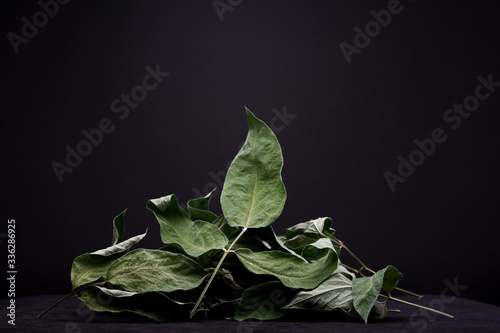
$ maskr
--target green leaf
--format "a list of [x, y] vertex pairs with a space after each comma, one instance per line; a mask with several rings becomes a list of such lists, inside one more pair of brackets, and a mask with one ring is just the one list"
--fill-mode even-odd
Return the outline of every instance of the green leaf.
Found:
[[393, 266], [390, 265], [385, 268], [383, 283], [382, 287], [385, 291], [390, 292], [396, 288], [398, 282], [403, 278], [403, 275]]
[[186, 253], [191, 256], [196, 257], [213, 249], [221, 249], [227, 244], [228, 240], [224, 233], [211, 223], [203, 221], [191, 221], [186, 211], [179, 206], [176, 196], [172, 194], [161, 198], [149, 200], [146, 207], [154, 213], [160, 225], [160, 230], [162, 241], [166, 244], [176, 244], [182, 247]]
[[248, 319], [267, 320], [277, 319], [283, 316], [286, 312], [282, 309], [291, 297], [291, 293], [289, 289], [285, 287], [278, 281], [270, 281], [247, 288], [244, 292], [235, 314], [235, 319], [239, 321]]
[[377, 299], [381, 290], [383, 281], [383, 275], [379, 274], [375, 274], [370, 277], [364, 277], [353, 279], [352, 284], [353, 282], [354, 307], [366, 324], [368, 319], [369, 314]]
[[112, 245], [114, 245], [123, 241], [124, 239], [124, 229], [125, 231], [124, 222], [124, 217], [127, 210], [126, 208], [124, 211], [114, 218], [113, 225], [113, 230]]
[[350, 279], [340, 272], [335, 272], [323, 282], [316, 289], [305, 291], [301, 291], [295, 296], [291, 302], [284, 307], [286, 309], [294, 309], [330, 311], [342, 308], [343, 309], [351, 309], [353, 306], [352, 281]]
[[295, 252], [300, 254], [305, 246], [316, 242], [319, 240], [326, 240], [330, 242], [329, 239], [325, 238], [318, 238], [317, 235], [300, 234], [293, 237], [285, 241], [284, 244], [287, 248], [294, 250]]
[[286, 200], [286, 191], [281, 176], [281, 172], [283, 164], [283, 158], [278, 140], [270, 128], [263, 122], [255, 117], [250, 111], [246, 108], [249, 129], [246, 141], [232, 162], [228, 170], [221, 196], [221, 204], [224, 215], [231, 226], [239, 226], [247, 228], [256, 228], [268, 226], [281, 214]]
[[128, 253], [114, 262], [110, 267], [107, 273], [106, 281], [121, 289], [133, 292], [141, 292], [158, 291], [169, 292], [177, 290], [187, 290], [195, 288], [200, 285], [208, 274], [197, 262], [181, 254], [158, 250], [137, 249]]
[[215, 189], [208, 194], [206, 196], [188, 201], [187, 205], [190, 216], [192, 221], [200, 220], [210, 222], [214, 222], [217, 218], [217, 216], [209, 210], [209, 204], [213, 193]]
[[164, 295], [158, 292], [136, 293], [111, 289], [99, 286], [87, 286], [77, 297], [91, 310], [99, 312], [110, 312], [114, 313], [125, 312], [130, 312], [139, 314], [150, 318], [154, 320], [163, 322], [184, 320], [188, 318], [188, 313], [194, 303], [182, 303], [175, 301]]
[[235, 252], [242, 264], [250, 271], [255, 274], [262, 274], [275, 276], [286, 286], [291, 288], [306, 289], [312, 289], [316, 287], [332, 273], [337, 266], [338, 258], [336, 252], [329, 249], [321, 249], [319, 258], [316, 262], [309, 263], [291, 254], [280, 251], [272, 251], [254, 252], [248, 249], [238, 249]]
[[310, 244], [308, 244], [300, 248], [299, 249], [301, 249], [300, 255], [304, 258], [309, 261], [313, 261], [318, 259], [321, 255], [321, 249], [330, 249], [338, 254], [338, 253], [329, 239], [325, 238], [321, 238]]
[[322, 237], [329, 238], [335, 241], [339, 241], [334, 237], [335, 230], [331, 228], [332, 219], [327, 217], [324, 217], [297, 224], [286, 231], [287, 240], [290, 240], [299, 235], [306, 236], [312, 240], [316, 240]]
[[352, 272], [347, 269], [343, 266], [341, 264], [339, 259], [339, 263], [335, 271], [334, 270], [334, 274], [336, 273], [340, 273], [342, 274], [351, 280], [357, 277], [356, 276], [353, 272]]
[[73, 262], [71, 272], [71, 280], [73, 289], [82, 285], [93, 282], [106, 275], [106, 273], [111, 264], [133, 246], [146, 236], [147, 230], [146, 233], [131, 238], [104, 249], [89, 253], [84, 254], [76, 258]]
[[353, 287], [354, 307], [361, 317], [367, 324], [368, 317], [383, 287], [388, 292], [392, 291], [395, 287], [398, 281], [402, 279], [402, 274], [394, 267], [389, 265], [385, 268], [380, 270], [370, 277], [364, 277], [353, 279], [352, 282]]

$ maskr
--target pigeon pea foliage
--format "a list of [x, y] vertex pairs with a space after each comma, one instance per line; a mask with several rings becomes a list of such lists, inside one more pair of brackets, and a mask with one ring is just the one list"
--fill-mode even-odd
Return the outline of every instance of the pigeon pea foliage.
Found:
[[[223, 214], [218, 216], [211, 211], [209, 206], [213, 191], [205, 196], [188, 201], [186, 210], [182, 208], [174, 194], [149, 200], [146, 206], [154, 215], [159, 223], [161, 239], [165, 245], [158, 249], [130, 249], [146, 237], [146, 233], [126, 239], [124, 235], [125, 210], [114, 219], [112, 243], [109, 247], [79, 256], [74, 260], [71, 272], [72, 295], [77, 296], [91, 311], [132, 312], [159, 321], [186, 320], [203, 314], [243, 320], [250, 319], [265, 320], [278, 319], [290, 313], [310, 311], [357, 313], [365, 324], [370, 317], [380, 319], [387, 315], [387, 300], [409, 303], [390, 295], [394, 289], [416, 295], [398, 288], [397, 283], [404, 277], [394, 266], [388, 266], [375, 272], [367, 267], [344, 243], [334, 236], [335, 231], [332, 227], [332, 218], [321, 217], [289, 227], [284, 236], [277, 236], [271, 225], [281, 214], [287, 195], [282, 178], [283, 157], [277, 138], [268, 126], [247, 109], [248, 133], [246, 140], [228, 169], [220, 199]], [[348, 253], [361, 268], [349, 267], [339, 260], [340, 253]]]

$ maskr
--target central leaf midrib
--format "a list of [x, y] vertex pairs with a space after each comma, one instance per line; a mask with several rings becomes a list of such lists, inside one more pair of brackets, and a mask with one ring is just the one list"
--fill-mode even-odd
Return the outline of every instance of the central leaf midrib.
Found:
[[131, 271], [120, 273], [114, 275], [109, 278], [108, 281], [112, 280], [112, 279], [131, 274], [143, 272], [163, 272], [163, 271], [156, 269], [139, 269]]
[[257, 180], [258, 174], [256, 171], [255, 175], [254, 186], [252, 193], [252, 200], [250, 206], [248, 215], [247, 220], [245, 224], [245, 227], [248, 227], [250, 223], [250, 218], [253, 211], [253, 207], [255, 202], [255, 193], [257, 185]]
[[[255, 195], [257, 185], [258, 173], [257, 165], [254, 162], [254, 169], [255, 173], [254, 184], [252, 192], [252, 199], [249, 210], [246, 223], [245, 222], [245, 227], [249, 227], [250, 223], [250, 218], [252, 213], [255, 200], [256, 194]], [[251, 150], [252, 154], [252, 160], [255, 161], [255, 149], [253, 145]]]
[[[170, 278], [177, 277], [182, 277], [181, 275], [177, 275], [170, 273], [164, 271], [160, 269], [148, 269], [146, 268], [142, 269], [137, 269], [132, 271], [120, 273], [116, 274], [106, 280], [110, 281], [114, 278], [126, 275], [143, 272], [158, 272]], [[184, 275], [184, 279], [186, 278]]]

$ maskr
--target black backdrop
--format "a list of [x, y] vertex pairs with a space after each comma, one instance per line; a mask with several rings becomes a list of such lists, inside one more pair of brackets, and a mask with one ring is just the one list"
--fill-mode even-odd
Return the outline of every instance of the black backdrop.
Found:
[[[144, 208], [147, 200], [175, 192], [182, 203], [217, 184], [247, 133], [244, 105], [275, 129], [285, 158], [283, 177], [289, 195], [283, 213], [274, 225], [278, 233], [296, 223], [323, 216], [332, 216], [337, 235], [374, 269], [393, 263], [406, 276], [400, 286], [422, 293], [439, 293], [447, 287], [446, 280], [466, 286], [462, 296], [498, 304], [499, 290], [491, 287], [498, 280], [499, 152], [500, 89], [481, 80], [500, 82], [499, 41], [500, 22], [494, 1], [441, 2], [420, 0], [382, 1], [209, 1], [60, 1], [57, 9], [53, 1], [6, 1], [2, 2], [2, 188], [1, 267], [3, 272], [7, 260], [6, 233], [8, 219], [16, 219], [17, 295], [63, 293], [70, 290], [69, 273], [73, 257], [110, 245], [112, 219], [126, 207], [126, 237], [150, 230], [143, 247], [160, 247], [159, 227], [153, 215]], [[73, 156], [71, 172], [65, 172], [66, 145], [87, 155], [79, 161]], [[404, 166], [397, 179], [399, 156], [420, 165], [412, 172]], [[416, 152], [416, 140], [424, 140], [429, 156]], [[428, 140], [437, 127], [444, 133], [437, 135], [433, 153]], [[95, 146], [86, 146], [84, 130], [94, 134]], [[391, 171], [394, 192], [383, 174]], [[54, 161], [60, 163], [61, 182], [54, 170]], [[100, 137], [94, 130], [101, 125], [106, 132]]]

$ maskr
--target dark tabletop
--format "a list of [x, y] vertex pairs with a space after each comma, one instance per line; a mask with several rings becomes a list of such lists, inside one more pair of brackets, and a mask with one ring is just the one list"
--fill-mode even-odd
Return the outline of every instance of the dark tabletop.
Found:
[[[400, 309], [402, 313], [389, 313], [384, 320], [371, 320], [366, 326], [358, 316], [329, 316], [322, 315], [303, 318], [294, 317], [277, 321], [252, 321], [240, 322], [222, 319], [198, 320], [189, 322], [161, 323], [152, 322], [130, 314], [119, 314], [95, 313], [85, 308], [76, 297], [72, 297], [49, 312], [40, 320], [36, 316], [64, 295], [46, 295], [44, 296], [18, 297], [16, 301], [16, 311], [15, 326], [7, 323], [8, 317], [3, 315], [0, 324], [0, 332], [62, 332], [66, 333], [137, 332], [145, 333], [150, 332], [278, 332], [399, 332], [500, 332], [500, 307], [462, 298], [445, 299], [438, 295], [427, 295], [416, 302], [424, 306], [430, 306], [454, 315], [453, 319], [417, 309], [403, 304], [391, 302], [387, 308]], [[8, 299], [2, 299], [1, 302], [4, 314]], [[402, 296], [401, 298], [415, 302], [413, 297]]]

